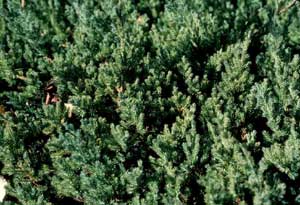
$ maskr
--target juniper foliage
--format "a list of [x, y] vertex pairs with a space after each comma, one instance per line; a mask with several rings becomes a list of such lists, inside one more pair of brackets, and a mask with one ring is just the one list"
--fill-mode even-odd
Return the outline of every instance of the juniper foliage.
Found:
[[300, 204], [299, 174], [300, 138], [300, 86], [299, 82], [300, 50], [300, 8], [298, 3], [281, 12], [290, 3], [283, 0], [106, 0], [99, 1], [67, 0], [46, 0], [38, 1], [0, 0], [0, 175], [5, 177], [8, 183], [4, 205], [20, 204], [29, 205], [76, 204], [268, 204]]

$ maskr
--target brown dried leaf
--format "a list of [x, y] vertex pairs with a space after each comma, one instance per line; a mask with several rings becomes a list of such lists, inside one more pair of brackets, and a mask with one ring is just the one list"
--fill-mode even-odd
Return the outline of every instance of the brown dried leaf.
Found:
[[241, 137], [243, 141], [247, 140], [247, 132], [246, 128], [242, 128], [242, 130]]
[[60, 101], [60, 98], [57, 96], [53, 96], [53, 98], [51, 98], [51, 103], [56, 103]]
[[6, 111], [5, 112], [5, 107], [2, 105], [0, 105], [0, 114], [4, 115]]

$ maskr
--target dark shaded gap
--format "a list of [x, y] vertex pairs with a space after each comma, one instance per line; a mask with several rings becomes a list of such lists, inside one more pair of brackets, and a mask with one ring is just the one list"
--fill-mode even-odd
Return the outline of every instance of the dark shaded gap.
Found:
[[236, 10], [238, 7], [238, 0], [231, 0], [231, 4], [233, 5], [233, 9]]
[[[272, 164], [271, 166], [270, 164], [267, 170], [265, 170], [264, 175], [266, 182], [271, 186], [273, 186], [279, 182], [275, 179], [278, 179], [285, 184], [286, 188], [286, 190], [283, 198], [287, 203], [288, 204], [297, 204], [295, 200], [298, 195], [300, 194], [299, 188], [300, 180], [298, 176], [295, 180], [290, 179], [288, 175], [280, 171], [276, 166]], [[278, 203], [282, 203], [282, 201], [277, 201]], [[275, 200], [273, 200], [273, 203], [275, 203]]]
[[254, 36], [251, 40], [251, 42], [248, 49], [249, 58], [251, 63], [250, 66], [250, 75], [251, 73], [254, 77], [254, 82], [261, 82], [267, 76], [262, 76], [261, 73], [259, 66], [257, 63], [257, 58], [261, 53], [265, 53], [266, 49], [264, 45], [261, 42], [261, 36], [259, 35], [254, 35]]
[[244, 143], [246, 139], [243, 139], [244, 135], [249, 131], [253, 131], [252, 130], [248, 130], [249, 126], [256, 131], [256, 135], [257, 139], [256, 143], [260, 143], [259, 147], [249, 149], [253, 158], [255, 163], [258, 164], [259, 162], [263, 157], [263, 152], [262, 147], [266, 148], [271, 146], [272, 145], [264, 140], [263, 132], [267, 132], [271, 134], [272, 130], [268, 127], [267, 122], [269, 121], [265, 118], [260, 116], [255, 116], [255, 114], [249, 114], [251, 115], [246, 115], [245, 123], [242, 124], [232, 129], [232, 133], [234, 133], [238, 140], [242, 143]]
[[85, 202], [78, 199], [74, 199], [70, 197], [64, 197], [60, 198], [56, 196], [52, 196], [50, 202], [56, 205], [68, 205], [66, 204], [75, 205], [83, 205], [84, 203]]
[[19, 205], [17, 204], [21, 205], [22, 203], [15, 197], [8, 194], [7, 194], [4, 199], [3, 201], [6, 202], [11, 202], [16, 205]]
[[[202, 163], [199, 162], [195, 165], [194, 165], [190, 171], [189, 175], [183, 184], [180, 190], [183, 195], [184, 196], [180, 197], [181, 201], [185, 204], [187, 204], [200, 205], [205, 204], [204, 198], [205, 188], [197, 182], [199, 178], [199, 175], [203, 176], [205, 174], [206, 170]], [[187, 199], [186, 197], [187, 195]]]
[[171, 107], [165, 107], [165, 113], [164, 111], [163, 115], [158, 106], [154, 107], [154, 106], [149, 105], [146, 107], [148, 107], [146, 111], [145, 109], [145, 127], [148, 127], [148, 129], [155, 132], [155, 133], [159, 133], [163, 130], [165, 125], [171, 126], [176, 120], [177, 114], [176, 112], [171, 112]]
[[52, 161], [48, 150], [45, 146], [47, 142], [50, 137], [43, 134], [39, 134], [41, 135], [33, 135], [27, 136], [24, 140], [24, 145], [26, 149], [30, 159], [31, 163], [31, 167], [32, 167], [34, 171], [38, 172], [42, 167], [44, 165], [52, 166]]
[[[97, 116], [100, 116], [106, 119], [108, 124], [109, 123], [119, 124], [120, 120], [121, 120], [119, 115], [117, 112], [118, 106], [109, 95], [105, 95], [101, 101], [102, 102], [95, 103], [93, 104], [93, 108]], [[91, 113], [89, 114], [93, 114], [95, 113]]]
[[245, 187], [242, 191], [244, 196], [243, 195], [244, 201], [245, 201], [247, 205], [253, 205], [253, 193], [250, 189], [246, 188]]

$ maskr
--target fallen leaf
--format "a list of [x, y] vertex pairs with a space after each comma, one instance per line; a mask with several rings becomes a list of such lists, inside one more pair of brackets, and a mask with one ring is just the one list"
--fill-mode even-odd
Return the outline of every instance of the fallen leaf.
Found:
[[123, 91], [123, 87], [121, 85], [120, 87], [116, 87], [116, 89], [118, 93], [122, 93]]
[[52, 79], [48, 81], [46, 86], [45, 86], [44, 90], [46, 93], [46, 97], [45, 104], [47, 105], [52, 103], [56, 103], [60, 101], [60, 99], [56, 93], [57, 89], [57, 87], [55, 85], [55, 81]]
[[71, 118], [72, 116], [72, 112], [74, 108], [74, 105], [70, 103], [66, 103], [64, 104], [68, 112], [68, 117]]
[[55, 81], [52, 79], [48, 81], [45, 88], [45, 91], [50, 92], [56, 92], [57, 89], [55, 85]]
[[137, 18], [137, 22], [138, 24], [142, 24], [143, 22], [143, 18], [144, 17], [140, 16]]
[[50, 103], [50, 99], [51, 97], [49, 93], [47, 93], [45, 104], [48, 105]]
[[6, 194], [5, 186], [7, 185], [7, 181], [2, 177], [0, 175], [0, 202], [3, 202], [3, 200]]
[[25, 0], [21, 0], [21, 7], [24, 8], [25, 6]]

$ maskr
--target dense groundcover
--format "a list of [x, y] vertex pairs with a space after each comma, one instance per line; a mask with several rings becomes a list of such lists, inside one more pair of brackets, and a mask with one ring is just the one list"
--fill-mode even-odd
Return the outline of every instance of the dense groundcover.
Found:
[[274, 0], [59, 0], [0, 0], [0, 174], [8, 181], [7, 192], [3, 204], [49, 205], [54, 204], [86, 204], [90, 205], [113, 204], [175, 204], [300, 204], [300, 57], [300, 5], [296, 1]]

